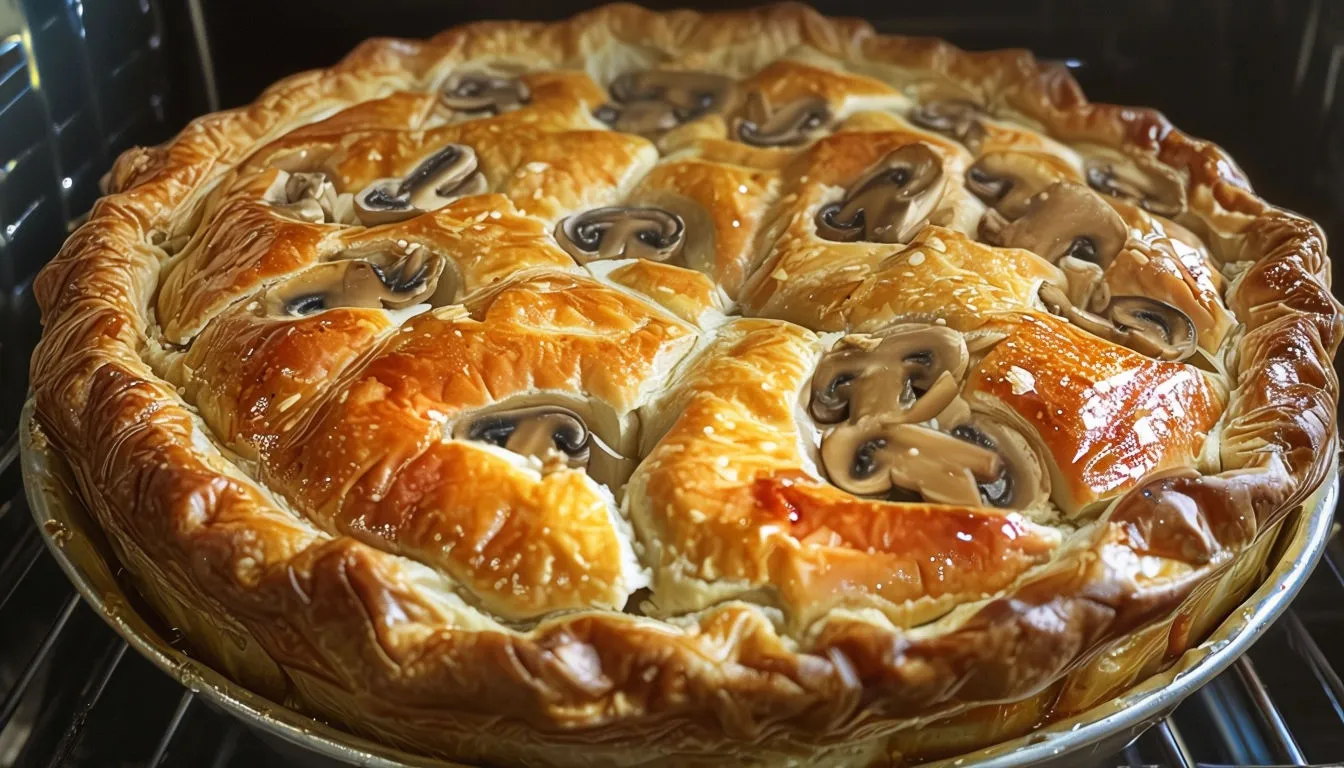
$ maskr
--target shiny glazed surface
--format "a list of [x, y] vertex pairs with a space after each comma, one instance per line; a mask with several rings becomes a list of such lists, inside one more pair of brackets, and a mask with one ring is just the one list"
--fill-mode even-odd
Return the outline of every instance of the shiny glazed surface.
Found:
[[1329, 362], [1342, 328], [1315, 225], [1263, 204], [1216, 147], [1185, 137], [1152, 112], [1087, 104], [1067, 76], [1016, 53], [966, 54], [936, 42], [890, 38], [792, 6], [719, 16], [660, 15], [618, 5], [556, 25], [494, 24], [454, 29], [429, 42], [374, 41], [335, 68], [282, 81], [250, 109], [202, 118], [169, 145], [125, 154], [108, 177], [109, 194], [37, 282], [48, 331], [33, 362], [37, 419], [71, 467], [79, 491], [148, 598], [216, 664], [256, 689], [405, 748], [478, 760], [609, 764], [742, 759], [866, 764], [949, 755], [1089, 707], [1180, 655], [1251, 588], [1279, 524], [1323, 479], [1338, 386]]

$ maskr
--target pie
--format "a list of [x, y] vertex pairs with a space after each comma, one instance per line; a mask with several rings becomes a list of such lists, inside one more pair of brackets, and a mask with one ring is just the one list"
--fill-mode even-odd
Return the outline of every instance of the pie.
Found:
[[104, 180], [107, 194], [36, 281], [46, 332], [32, 363], [37, 418], [139, 589], [204, 660], [265, 695], [402, 749], [489, 764], [888, 764], [959, 754], [1110, 699], [1193, 646], [1256, 585], [1280, 524], [1324, 481], [1333, 445], [1338, 384], [1330, 363], [1344, 330], [1320, 228], [1257, 197], [1232, 158], [1146, 109], [1088, 103], [1067, 71], [1018, 51], [967, 53], [935, 40], [878, 35], [866, 24], [786, 5], [716, 15], [607, 6], [559, 23], [489, 22], [452, 29], [426, 41], [370, 40], [334, 67], [284, 78], [248, 107], [198, 118], [168, 144], [124, 153]]

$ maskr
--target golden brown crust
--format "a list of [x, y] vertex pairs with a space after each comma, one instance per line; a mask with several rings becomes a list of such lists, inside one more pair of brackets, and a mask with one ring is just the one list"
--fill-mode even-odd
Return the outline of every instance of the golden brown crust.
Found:
[[1052, 316], [1036, 316], [1018, 325], [991, 350], [971, 374], [967, 389], [974, 402], [991, 398], [1012, 411], [1048, 449], [1058, 473], [1054, 479], [1054, 501], [1068, 515], [1095, 501], [1124, 492], [1152, 473], [1193, 465], [1208, 434], [1223, 411], [1222, 398], [1199, 371], [1188, 365], [1155, 361], [1118, 346], [1088, 338], [1085, 333]]
[[[754, 11], [708, 15], [608, 6], [558, 24], [477, 23], [422, 42], [370, 40], [335, 67], [283, 79], [246, 108], [199, 118], [167, 145], [126, 152], [105, 178], [108, 195], [35, 282], [46, 328], [31, 371], [38, 416], [143, 592], [217, 665], [270, 695], [410, 749], [490, 761], [711, 764], [723, 756], [860, 763], [921, 759], [1011, 736], [1053, 712], [1080, 711], [1191, 644], [1250, 582], [1279, 522], [1325, 478], [1339, 386], [1330, 361], [1344, 334], [1344, 313], [1330, 293], [1324, 238], [1314, 224], [1264, 203], [1221, 149], [1178, 132], [1155, 111], [1088, 103], [1069, 74], [1020, 52], [965, 53], [939, 41], [876, 35], [866, 24], [783, 4]], [[855, 498], [824, 481], [806, 411], [808, 381], [834, 330], [870, 332], [916, 320], [964, 331], [973, 361], [961, 394], [1037, 443], [1053, 476], [1053, 504], [1019, 513]], [[977, 151], [911, 120], [915, 104], [963, 98], [990, 113], [979, 152], [1021, 147], [1048, 154], [1075, 179], [1089, 158], [1180, 177], [1179, 231], [1117, 203], [1139, 247], [1108, 266], [1112, 289], [1148, 293], [1176, 306], [1195, 324], [1206, 370], [1146, 359], [1055, 320], [1036, 297], [1043, 284], [1065, 285], [1064, 271], [1038, 255], [976, 242], [985, 204], [964, 183]], [[721, 72], [778, 101], [818, 97], [838, 116], [832, 127], [787, 148], [749, 146], [733, 138], [740, 102], [650, 138], [608, 131], [594, 115], [615, 76], [655, 62], [669, 69]], [[448, 142], [473, 148], [485, 189], [414, 217], [364, 228], [291, 219], [263, 198], [283, 172], [324, 172], [341, 195], [408, 172]], [[889, 153], [917, 143], [939, 158], [947, 183], [923, 226], [901, 244], [839, 242], [819, 237], [815, 217]], [[577, 409], [614, 453], [608, 488], [585, 473], [451, 436], [462, 417], [536, 396]], [[713, 228], [683, 263], [593, 262], [582, 269], [554, 237], [565, 217], [603, 206], [658, 203]], [[378, 253], [398, 259], [429, 252], [446, 288], [423, 306], [346, 306], [295, 318], [274, 309], [287, 279]], [[481, 66], [523, 74], [531, 103], [476, 120], [446, 107], [436, 93], [456, 70]], [[937, 716], [942, 737], [914, 738], [910, 726]], [[777, 318], [721, 321], [735, 300], [743, 313]], [[1100, 651], [1114, 654], [1106, 670], [1083, 663]], [[1087, 423], [1094, 399], [1107, 417]]]

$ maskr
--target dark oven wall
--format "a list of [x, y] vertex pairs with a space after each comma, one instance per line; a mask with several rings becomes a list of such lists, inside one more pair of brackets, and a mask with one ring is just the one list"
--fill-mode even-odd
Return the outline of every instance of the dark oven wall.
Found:
[[187, 5], [177, 0], [0, 0], [0, 465], [14, 443], [10, 440], [27, 387], [28, 356], [39, 335], [38, 313], [32, 294], [32, 276], [52, 257], [98, 196], [98, 182], [119, 152], [137, 144], [154, 144], [167, 138], [204, 107], [193, 98], [201, 89], [196, 48], [192, 43]]

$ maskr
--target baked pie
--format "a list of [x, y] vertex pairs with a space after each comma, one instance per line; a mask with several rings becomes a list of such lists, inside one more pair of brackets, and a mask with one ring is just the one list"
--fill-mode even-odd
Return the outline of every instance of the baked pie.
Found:
[[1344, 329], [1320, 229], [1262, 201], [1221, 149], [1176, 131], [1155, 111], [1088, 103], [1066, 71], [1015, 51], [970, 54], [933, 40], [876, 35], [868, 25], [788, 5], [716, 15], [608, 6], [559, 23], [479, 23], [423, 41], [370, 40], [337, 66], [283, 79], [247, 108], [200, 117], [168, 144], [124, 153], [105, 179], [107, 194], [36, 282], [46, 330], [32, 365], [37, 418], [139, 589], [204, 659], [265, 695], [407, 750], [495, 764], [900, 763], [968, 751], [1109, 699], [1195, 645], [1256, 583], [1280, 523], [1324, 480], [1335, 435], [1336, 378], [1330, 363]]

